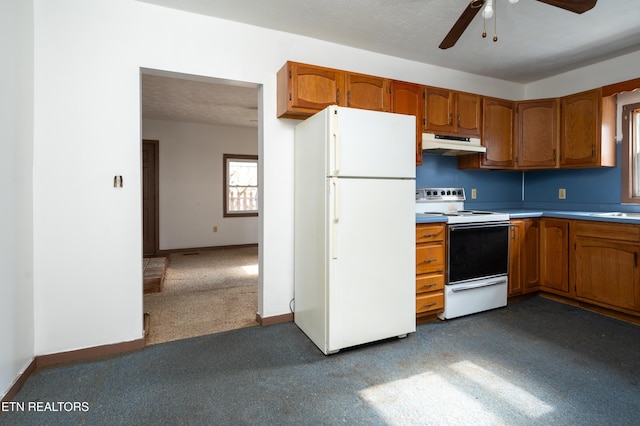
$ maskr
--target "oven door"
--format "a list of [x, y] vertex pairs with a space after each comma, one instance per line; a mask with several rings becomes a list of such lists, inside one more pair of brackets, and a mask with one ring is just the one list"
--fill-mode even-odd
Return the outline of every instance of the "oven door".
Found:
[[448, 225], [448, 275], [447, 284], [453, 284], [483, 278], [500, 276], [508, 274], [509, 256], [509, 222], [486, 222], [480, 223], [453, 225]]

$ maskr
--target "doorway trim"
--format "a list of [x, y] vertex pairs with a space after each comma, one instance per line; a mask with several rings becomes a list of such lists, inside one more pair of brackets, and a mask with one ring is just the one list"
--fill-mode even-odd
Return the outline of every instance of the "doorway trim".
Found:
[[[144, 144], [150, 144], [154, 146], [155, 155], [154, 156], [154, 173], [153, 177], [154, 183], [154, 201], [153, 205], [154, 227], [153, 231], [154, 233], [154, 241], [153, 256], [157, 256], [159, 252], [159, 140], [153, 140], [143, 139], [141, 145], [141, 156], [143, 150]], [[142, 207], [144, 212], [144, 181], [145, 177], [143, 172], [142, 174], [142, 180], [143, 190], [141, 194], [142, 198]], [[144, 249], [144, 237], [143, 240], [143, 257], [145, 256]], [[141, 170], [142, 168], [142, 157], [141, 159]], [[144, 223], [143, 224], [143, 233], [144, 231]], [[144, 213], [142, 216], [144, 221]]]

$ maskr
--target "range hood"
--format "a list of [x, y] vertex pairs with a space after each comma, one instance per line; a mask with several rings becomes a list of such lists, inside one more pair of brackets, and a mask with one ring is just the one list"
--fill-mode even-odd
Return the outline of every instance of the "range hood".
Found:
[[430, 133], [422, 133], [422, 149], [427, 154], [433, 154], [449, 156], [467, 155], [486, 152], [486, 147], [480, 145], [480, 138], [457, 137], [438, 135]]

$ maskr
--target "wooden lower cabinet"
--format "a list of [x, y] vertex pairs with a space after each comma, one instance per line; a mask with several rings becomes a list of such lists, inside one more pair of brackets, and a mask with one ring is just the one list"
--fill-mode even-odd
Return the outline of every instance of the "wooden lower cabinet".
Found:
[[557, 293], [566, 294], [570, 292], [569, 285], [569, 220], [543, 218], [540, 222], [540, 283], [541, 289]]
[[640, 268], [638, 264], [640, 253], [640, 226], [634, 225], [607, 224], [599, 222], [581, 222], [577, 222], [574, 238], [573, 272], [576, 296], [580, 300], [611, 308], [627, 311], [640, 311]]
[[540, 252], [539, 245], [539, 219], [521, 219], [519, 220], [511, 220], [512, 227], [510, 233], [510, 264], [509, 275], [508, 296], [514, 296], [523, 294], [538, 290], [540, 282], [539, 267]]
[[446, 224], [416, 224], [416, 318], [428, 316], [443, 312], [444, 308], [444, 294], [445, 274], [444, 270], [445, 260], [445, 246]]
[[610, 313], [617, 312], [640, 317], [640, 225], [581, 220], [546, 218], [511, 219], [510, 262], [508, 296], [512, 297], [539, 291], [560, 296], [565, 299], [600, 306], [607, 309]]

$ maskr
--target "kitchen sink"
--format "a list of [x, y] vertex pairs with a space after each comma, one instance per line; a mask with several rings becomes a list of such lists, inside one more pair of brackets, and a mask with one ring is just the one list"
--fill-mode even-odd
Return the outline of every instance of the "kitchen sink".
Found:
[[593, 216], [604, 217], [621, 218], [636, 219], [640, 219], [640, 213], [636, 212], [607, 212], [605, 213], [594, 213]]

